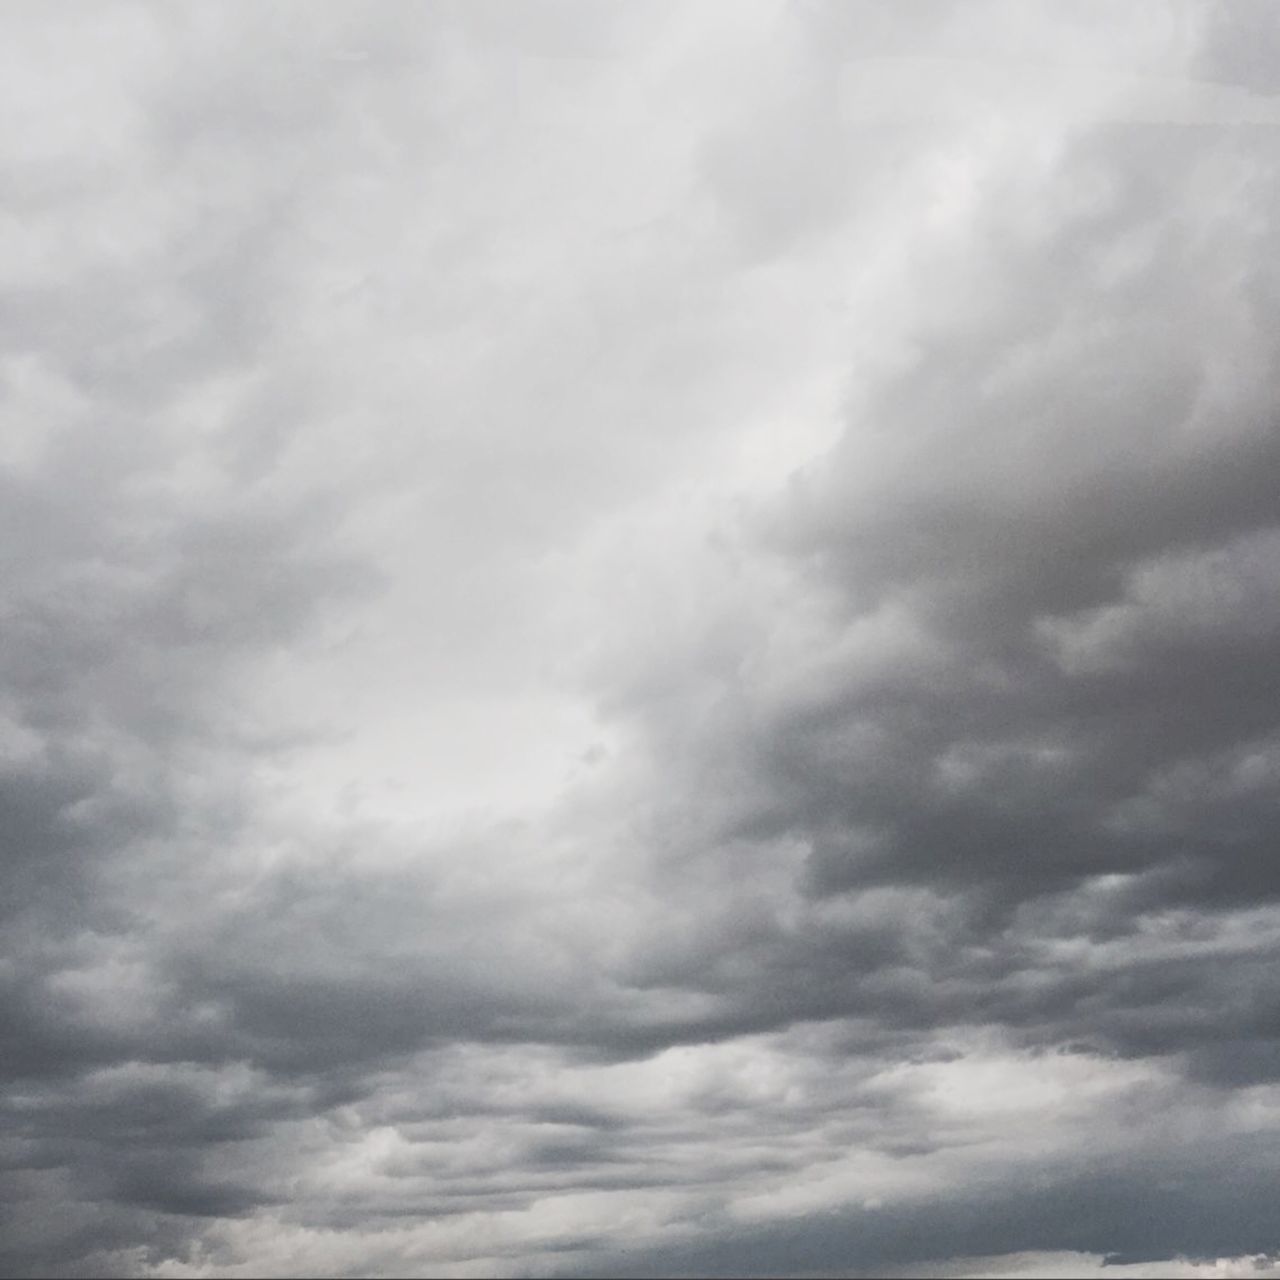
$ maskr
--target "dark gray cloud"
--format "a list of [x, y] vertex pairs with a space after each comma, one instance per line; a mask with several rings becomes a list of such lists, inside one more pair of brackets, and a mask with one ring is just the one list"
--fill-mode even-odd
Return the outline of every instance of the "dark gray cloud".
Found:
[[825, 1274], [1039, 1268], [1059, 1253], [1215, 1275], [1275, 1251], [1280, 905], [1273, 846], [1280, 778], [1280, 519], [1277, 135], [1266, 104], [1275, 24], [1260, 6], [757, 5], [627, 16], [554, 3], [537, 24], [510, 6], [102, 9], [7, 13], [0, 358], [0, 964], [3, 1270], [14, 1275]]
[[1208, 1260], [1242, 1255], [1267, 1256], [1275, 1246], [1268, 1187], [1255, 1176], [1241, 1177], [1232, 1160], [1225, 1167], [1196, 1160], [1194, 1173], [1183, 1164], [1176, 1177], [1162, 1177], [1153, 1188], [1138, 1169], [1095, 1168], [1062, 1180], [1041, 1179], [998, 1198], [966, 1190], [940, 1204], [837, 1212], [755, 1230], [734, 1232], [727, 1222], [711, 1242], [640, 1251], [603, 1270], [564, 1271], [559, 1274], [722, 1276], [795, 1274], [873, 1276], [896, 1272], [931, 1273], [948, 1258], [979, 1258], [1038, 1252], [1101, 1255], [1114, 1265], [1165, 1260], [1173, 1254]]
[[[718, 718], [695, 728], [700, 787], [736, 773], [729, 813], [700, 822], [698, 840], [805, 848], [801, 890], [813, 902], [898, 886], [946, 896], [945, 909], [859, 924], [852, 934], [744, 930], [745, 966], [797, 1016], [888, 1010], [923, 1027], [970, 1016], [1062, 1034], [1062, 1019], [1148, 1053], [1155, 1019], [1164, 1048], [1218, 1037], [1239, 1019], [1265, 1037], [1270, 938], [1225, 946], [1223, 959], [1162, 955], [1089, 971], [1037, 961], [1049, 937], [1090, 938], [1122, 955], [1124, 936], [1198, 928], [1207, 940], [1231, 913], [1273, 902], [1274, 771], [1280, 711], [1274, 678], [1277, 433], [1268, 394], [1276, 373], [1273, 272], [1264, 209], [1274, 200], [1271, 133], [1167, 128], [1102, 129], [1070, 142], [1049, 184], [1005, 173], [959, 252], [942, 256], [914, 348], [890, 376], [857, 391], [848, 432], [832, 453], [799, 473], [767, 535], [824, 599], [823, 636], [807, 646], [781, 695], [750, 675], [771, 633], [744, 642]], [[718, 962], [695, 949], [682, 980], [715, 988]], [[1029, 969], [1041, 969], [1034, 1000], [1021, 990]], [[971, 315], [968, 289], [982, 288], [980, 320]], [[1237, 175], [1230, 201], [1215, 179]], [[743, 992], [741, 966], [725, 989]], [[1092, 193], [1073, 214], [1071, 192]]]

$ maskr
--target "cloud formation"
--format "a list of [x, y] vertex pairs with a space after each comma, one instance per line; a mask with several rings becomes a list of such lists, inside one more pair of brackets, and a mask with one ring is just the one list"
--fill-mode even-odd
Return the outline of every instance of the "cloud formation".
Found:
[[124, 1], [89, 10], [17, 6], [3, 16], [4, 299], [0, 317], [0, 874], [4, 1272], [29, 1276], [938, 1274], [1275, 1275], [1280, 1099], [1280, 887], [1273, 854], [1280, 780], [1280, 431], [1276, 19], [1266, 5], [951, 3], [607, 8], [579, 3], [430, 5], [153, 7]]

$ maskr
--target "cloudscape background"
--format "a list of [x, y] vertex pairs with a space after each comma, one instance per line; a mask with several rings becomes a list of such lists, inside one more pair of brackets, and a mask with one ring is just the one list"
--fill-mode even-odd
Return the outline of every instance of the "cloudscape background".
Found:
[[1280, 7], [1268, 0], [815, 0], [282, 3], [12, 2], [0, 14], [0, 1007], [3, 1011], [0, 1271], [17, 1276], [1078, 1275], [1280, 1275]]

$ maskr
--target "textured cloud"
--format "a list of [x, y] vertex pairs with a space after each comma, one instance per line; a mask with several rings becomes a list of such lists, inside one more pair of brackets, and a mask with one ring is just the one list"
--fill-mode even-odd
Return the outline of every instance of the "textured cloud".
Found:
[[15, 6], [5, 13], [0, 338], [0, 860], [4, 1271], [22, 1275], [1082, 1274], [1274, 1275], [1280, 1076], [1280, 887], [1273, 850], [1280, 782], [1280, 442], [1273, 397], [1280, 367], [1276, 19], [1266, 4], [747, 4], [635, 8], [478, 2], [421, 6]]

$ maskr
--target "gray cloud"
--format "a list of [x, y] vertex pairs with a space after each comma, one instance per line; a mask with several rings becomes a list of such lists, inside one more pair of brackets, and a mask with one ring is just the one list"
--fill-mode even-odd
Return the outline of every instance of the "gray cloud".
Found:
[[[940, 260], [926, 331], [900, 371], [858, 395], [853, 424], [833, 453], [800, 473], [768, 536], [795, 559], [826, 604], [822, 642], [806, 646], [789, 696], [740, 674], [723, 697], [724, 719], [700, 733], [700, 781], [746, 767], [731, 810], [705, 838], [807, 847], [802, 886], [812, 900], [895, 884], [949, 894], [945, 942], [929, 939], [949, 982], [918, 954], [904, 966], [913, 927], [934, 932], [930, 915], [899, 922], [893, 941], [853, 943], [856, 969], [883, 972], [902, 1015], [930, 1025], [976, 1001], [984, 1016], [1020, 1025], [1037, 1016], [1020, 996], [1007, 1003], [1000, 982], [1021, 982], [1047, 926], [1112, 934], [1149, 929], [1162, 912], [1205, 910], [1198, 923], [1212, 932], [1216, 911], [1260, 907], [1274, 896], [1268, 855], [1277, 713], [1271, 670], [1275, 622], [1270, 603], [1276, 507], [1273, 413], [1265, 397], [1275, 366], [1268, 251], [1255, 211], [1270, 200], [1269, 135], [1210, 136], [1175, 127], [1098, 133], [1071, 145], [1048, 187], [1003, 174], [960, 257]], [[1055, 1036], [1058, 1017], [1122, 975], [1046, 969], [1045, 1011]], [[778, 969], [798, 968], [797, 985], [829, 990], [803, 959], [848, 967], [803, 929], [793, 940], [773, 936]], [[1207, 957], [1169, 995], [1174, 1003], [1224, 975]], [[767, 668], [769, 630], [741, 644], [738, 672]], [[860, 1012], [880, 998], [855, 981], [823, 1010]], [[982, 283], [982, 320], [951, 318], [962, 290]], [[1232, 171], [1243, 184], [1232, 203], [1206, 177]], [[896, 988], [913, 970], [932, 979], [910, 999]], [[1069, 191], [1095, 193], [1075, 218], [1063, 212]], [[1233, 985], [1249, 971], [1233, 946], [1226, 981]], [[1186, 1005], [1193, 1038], [1219, 1033]], [[1232, 337], [1204, 322], [1215, 310], [1231, 315]], [[1136, 1003], [1162, 1002], [1135, 973]], [[698, 953], [688, 980], [701, 983], [707, 959]], [[970, 948], [982, 958], [970, 977], [961, 958]], [[781, 1007], [806, 1009], [805, 998], [789, 990]], [[1258, 254], [1256, 269], [1238, 261], [1243, 245]], [[1138, 270], [1114, 274], [1127, 252]]]
[[0, 885], [6, 1274], [840, 1274], [1026, 1267], [1059, 1252], [1209, 1275], [1209, 1260], [1274, 1253], [1279, 918], [1273, 853], [1280, 740], [1274, 667], [1280, 507], [1275, 128], [1265, 120], [1271, 23], [1261, 7], [989, 4], [601, 10], [554, 3], [537, 24], [511, 6], [15, 9], [6, 16], [0, 383]]

